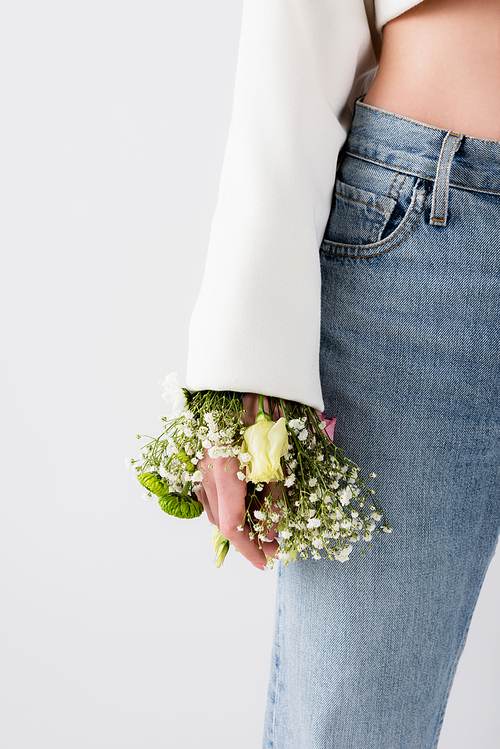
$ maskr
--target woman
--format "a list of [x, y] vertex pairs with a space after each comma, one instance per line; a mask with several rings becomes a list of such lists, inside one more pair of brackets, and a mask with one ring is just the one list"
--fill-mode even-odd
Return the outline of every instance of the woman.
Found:
[[[274, 395], [304, 402], [337, 417], [336, 443], [364, 469], [378, 472], [374, 487], [395, 532], [377, 539], [367, 556], [353, 555], [348, 563], [301, 561], [280, 569], [275, 637], [264, 742], [266, 749], [322, 748], [429, 749], [436, 746], [448, 696], [479, 591], [496, 544], [500, 522], [499, 482], [500, 158], [500, 4], [497, 0], [469, 0], [285, 2], [256, 0], [245, 7], [233, 116], [204, 285], [193, 319], [188, 386]], [[210, 518], [255, 567], [265, 568], [265, 552], [237, 529], [243, 518], [245, 497], [241, 482], [217, 462], [206, 476], [202, 498]], [[265, 546], [268, 556], [277, 552], [276, 539]], [[257, 396], [245, 396], [251, 411]]]

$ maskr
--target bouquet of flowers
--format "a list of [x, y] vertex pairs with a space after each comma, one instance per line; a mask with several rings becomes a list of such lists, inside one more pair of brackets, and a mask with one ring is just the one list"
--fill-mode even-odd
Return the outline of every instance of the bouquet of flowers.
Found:
[[[171, 373], [164, 382], [164, 399], [173, 404], [173, 414], [162, 418], [165, 430], [142, 447], [141, 458], [126, 460], [149, 497], [155, 495], [162, 510], [179, 518], [197, 518], [204, 510], [196, 495], [204, 478], [199, 463], [207, 453], [213, 459], [219, 457], [238, 462], [238, 478], [247, 484], [246, 516], [240, 530], [248, 523], [251, 537], [263, 545], [271, 528], [277, 528], [280, 536], [280, 548], [276, 557], [286, 564], [299, 558], [332, 559], [347, 561], [355, 543], [369, 547], [373, 534], [392, 531], [373, 490], [367, 487], [357, 465], [350, 461], [332, 441], [335, 419], [327, 419], [310, 407], [289, 400], [268, 398], [268, 410], [264, 410], [264, 398], [259, 396], [259, 409], [253, 425], [245, 426], [242, 394], [234, 392], [204, 391], [191, 392], [177, 383], [176, 373]], [[214, 527], [212, 540], [216, 553], [215, 564], [222, 565], [231, 543]], [[272, 567], [275, 558], [270, 558], [267, 566]], [[264, 492], [266, 483], [271, 489]]]

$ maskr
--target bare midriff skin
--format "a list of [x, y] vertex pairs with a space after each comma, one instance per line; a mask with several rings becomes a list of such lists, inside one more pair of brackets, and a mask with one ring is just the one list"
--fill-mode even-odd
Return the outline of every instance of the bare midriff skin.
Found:
[[448, 130], [453, 130], [473, 137], [500, 140], [500, 0], [424, 0], [416, 6], [384, 25], [380, 64], [375, 78], [364, 99], [365, 103]]

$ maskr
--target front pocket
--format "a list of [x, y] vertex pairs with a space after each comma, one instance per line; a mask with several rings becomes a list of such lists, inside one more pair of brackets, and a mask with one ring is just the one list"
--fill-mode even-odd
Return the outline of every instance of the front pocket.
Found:
[[371, 192], [345, 183], [337, 179], [335, 185], [334, 197], [325, 235], [336, 242], [354, 244], [366, 244], [375, 242], [381, 238], [384, 229], [396, 206], [396, 200], [386, 196], [378, 196]]
[[423, 212], [428, 191], [424, 179], [413, 177], [414, 183], [409, 198], [409, 203], [401, 205], [398, 200], [374, 194], [357, 187], [337, 182], [332, 208], [320, 251], [333, 255], [351, 257], [371, 257], [387, 252], [405, 240], [415, 228]]

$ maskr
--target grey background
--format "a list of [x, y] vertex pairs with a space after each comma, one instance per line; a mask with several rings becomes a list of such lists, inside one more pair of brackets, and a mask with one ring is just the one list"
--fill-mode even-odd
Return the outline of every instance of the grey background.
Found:
[[[135, 433], [157, 434], [165, 410], [158, 381], [175, 369], [183, 381], [188, 320], [199, 286], [229, 122], [242, 0], [129, 1], [5, 0], [0, 7], [0, 239], [1, 245], [3, 486], [1, 508], [1, 744], [8, 749], [44, 748], [151, 749], [161, 748], [256, 749], [260, 743], [272, 635], [275, 572], [261, 574], [233, 553], [221, 571], [211, 565], [210, 527], [204, 517], [185, 523], [165, 516], [153, 502], [144, 502], [123, 461], [139, 452]], [[496, 602], [500, 570], [498, 554], [488, 574], [449, 704], [439, 749], [496, 745], [499, 728], [499, 610]]]

